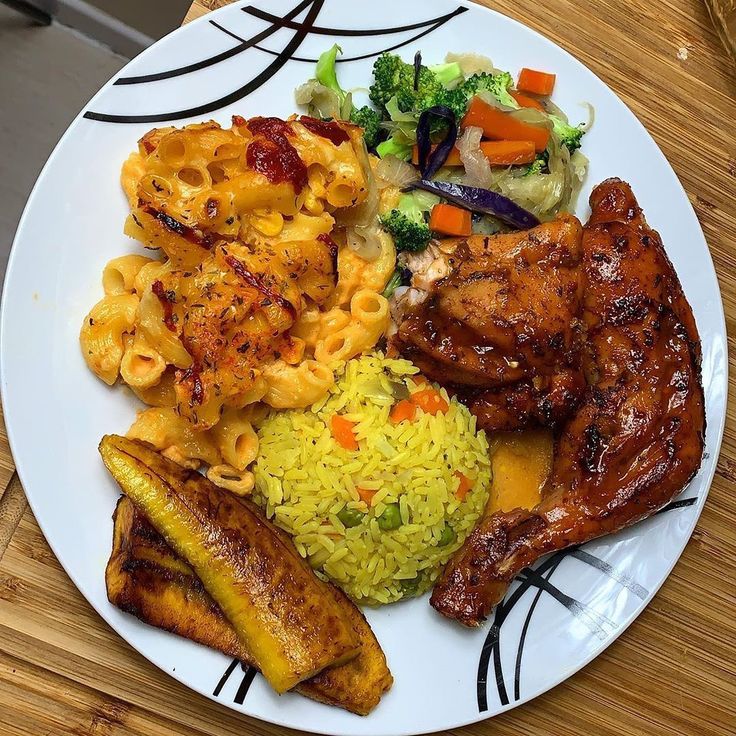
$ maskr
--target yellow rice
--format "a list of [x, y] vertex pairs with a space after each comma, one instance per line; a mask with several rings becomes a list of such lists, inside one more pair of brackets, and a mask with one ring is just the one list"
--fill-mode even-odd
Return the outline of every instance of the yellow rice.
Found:
[[[380, 353], [348, 362], [329, 397], [305, 411], [272, 412], [259, 426], [260, 452], [255, 468], [255, 499], [279, 526], [292, 535], [298, 550], [316, 570], [335, 582], [359, 603], [383, 604], [426, 592], [436, 580], [442, 566], [461, 545], [483, 511], [489, 495], [490, 471], [487, 439], [468, 410], [441, 390], [450, 408], [446, 414], [431, 415], [418, 409], [415, 419], [394, 425], [388, 418], [397, 396], [427, 388], [411, 380], [419, 372], [409, 361], [387, 359]], [[344, 450], [331, 435], [330, 420], [336, 413], [354, 422], [359, 451]], [[401, 526], [388, 532], [381, 529], [378, 520], [391, 503], [400, 512]], [[359, 524], [347, 529], [338, 516], [345, 508], [364, 513]], [[462, 502], [457, 496], [460, 472], [470, 480], [473, 487]], [[357, 488], [375, 491], [370, 507], [360, 498]], [[446, 525], [452, 528], [454, 541], [442, 545], [443, 535]]]

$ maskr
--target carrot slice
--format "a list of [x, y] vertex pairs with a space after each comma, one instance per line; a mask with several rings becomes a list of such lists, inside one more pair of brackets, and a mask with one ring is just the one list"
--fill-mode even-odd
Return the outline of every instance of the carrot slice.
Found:
[[[492, 165], [512, 165], [530, 163], [535, 159], [536, 155], [535, 145], [533, 141], [484, 141], [479, 145], [482, 151]], [[458, 148], [453, 148], [444, 166], [458, 167], [463, 165]], [[418, 150], [415, 145], [414, 163], [418, 165]]]
[[487, 138], [498, 140], [533, 141], [537, 153], [545, 150], [549, 141], [550, 133], [547, 128], [522, 122], [509, 113], [496, 109], [476, 96], [472, 101], [463, 122], [463, 127], [480, 127]]
[[469, 237], [472, 233], [472, 215], [470, 211], [450, 204], [441, 203], [434, 206], [431, 214], [429, 226], [432, 231], [445, 235], [461, 237]]
[[358, 486], [356, 489], [361, 500], [366, 503], [369, 507], [372, 505], [372, 501], [377, 491], [373, 490], [365, 489]]
[[390, 421], [394, 424], [398, 424], [403, 421], [413, 421], [416, 415], [417, 407], [411, 400], [400, 400], [393, 408], [390, 414]]
[[529, 108], [544, 111], [544, 108], [540, 101], [534, 98], [517, 91], [510, 91], [511, 95], [522, 108]]
[[411, 397], [414, 403], [425, 412], [434, 415], [441, 413], [446, 413], [449, 409], [449, 405], [438, 391], [432, 388], [428, 388], [415, 393]]
[[331, 419], [331, 429], [333, 437], [340, 446], [347, 450], [354, 451], [359, 449], [359, 445], [354, 433], [355, 422], [354, 423], [339, 415], [333, 415]]
[[517, 88], [520, 91], [546, 96], [551, 95], [554, 89], [556, 81], [556, 75], [534, 70], [527, 68], [523, 68], [520, 73]]
[[481, 149], [492, 165], [514, 165], [530, 163], [536, 159], [536, 149], [534, 141], [521, 141], [501, 140], [499, 141], [486, 141], [481, 143]]
[[470, 480], [462, 473], [458, 471], [455, 474], [459, 481], [458, 487], [455, 493], [459, 500], [463, 501], [466, 497], [472, 488], [472, 484]]

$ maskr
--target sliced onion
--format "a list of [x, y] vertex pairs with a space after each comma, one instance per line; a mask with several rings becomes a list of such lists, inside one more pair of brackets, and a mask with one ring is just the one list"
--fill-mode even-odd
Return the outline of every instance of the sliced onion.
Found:
[[487, 91], [483, 90], [476, 95], [478, 97], [491, 107], [504, 112], [511, 112], [519, 109], [518, 105], [514, 107], [503, 104], [496, 96]]
[[386, 105], [386, 110], [389, 115], [390, 120], [383, 123], [382, 126], [397, 142], [412, 145], [416, 144], [417, 115], [414, 113], [405, 113], [400, 110], [397, 97], [393, 97]]
[[571, 164], [573, 171], [575, 177], [582, 181], [586, 176], [589, 163], [589, 160], [579, 149], [571, 155]]
[[587, 102], [581, 104], [588, 109], [588, 120], [586, 123], [582, 123], [580, 127], [583, 131], [587, 133], [593, 126], [595, 122], [596, 113], [595, 108], [591, 103]]
[[[457, 141], [458, 129], [455, 113], [450, 109], [444, 106], [434, 106], [424, 111], [420, 116], [417, 131], [417, 141], [419, 153], [419, 167], [424, 179], [431, 179], [445, 163]], [[447, 122], [447, 132], [443, 140], [438, 143], [433, 153], [432, 151], [431, 127], [435, 118]]]
[[532, 108], [521, 108], [510, 113], [518, 121], [528, 124], [546, 128], [552, 131], [553, 125], [549, 117], [545, 112]]
[[571, 200], [573, 179], [569, 153], [566, 147], [562, 146], [556, 136], [552, 134], [549, 145], [549, 173], [524, 176], [516, 172], [505, 172], [495, 180], [494, 187], [499, 191], [542, 219], [549, 219], [561, 211], [568, 209]]
[[446, 63], [458, 63], [462, 70], [463, 74], [467, 77], [482, 73], [493, 74], [496, 70], [491, 59], [483, 55], [471, 53], [448, 53], [445, 59]]
[[465, 129], [457, 144], [461, 160], [465, 169], [464, 185], [490, 189], [493, 181], [493, 173], [491, 165], [487, 157], [481, 149], [480, 144], [484, 133], [481, 128], [471, 126]]
[[324, 86], [315, 80], [311, 80], [297, 88], [295, 92], [295, 97], [297, 105], [307, 107], [310, 115], [325, 119], [325, 118], [342, 119], [341, 114], [341, 107], [340, 100], [336, 92]]
[[[579, 128], [585, 132], [588, 132], [593, 126], [595, 122], [595, 108], [590, 102], [584, 102], [580, 105], [586, 108], [588, 115], [588, 120], [580, 124]], [[549, 99], [546, 103], [546, 107], [549, 114], [554, 115], [569, 124], [569, 118], [563, 110], [562, 110]]]
[[382, 251], [381, 232], [379, 228], [375, 226], [361, 227], [363, 226], [348, 227], [346, 231], [347, 244], [349, 248], [366, 261], [374, 261], [380, 256]]
[[574, 211], [583, 185], [587, 175], [589, 160], [579, 149], [571, 155], [571, 165], [573, 173], [573, 184], [569, 202], [567, 204], [567, 208], [570, 212]]
[[550, 100], [545, 100], [545, 106], [548, 113], [557, 117], [566, 123], [569, 123], [569, 119], [566, 113], [553, 102]]
[[412, 186], [435, 194], [451, 202], [467, 209], [496, 217], [509, 225], [518, 229], [528, 229], [540, 224], [539, 220], [535, 215], [521, 207], [508, 197], [489, 190], [444, 182], [435, 182], [423, 180], [412, 185]]
[[413, 182], [420, 178], [418, 170], [413, 165], [394, 156], [386, 156], [377, 163], [375, 171], [378, 188], [381, 189], [391, 186], [403, 189]]

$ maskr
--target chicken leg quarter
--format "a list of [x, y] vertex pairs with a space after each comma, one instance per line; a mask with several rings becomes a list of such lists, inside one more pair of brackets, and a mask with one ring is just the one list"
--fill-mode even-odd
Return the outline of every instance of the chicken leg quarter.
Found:
[[704, 399], [700, 376], [700, 344], [694, 317], [658, 234], [648, 227], [629, 185], [613, 178], [596, 187], [591, 198], [592, 215], [583, 235], [583, 319], [588, 333], [582, 362], [588, 385], [575, 413], [562, 425], [557, 438], [553, 469], [540, 503], [535, 509], [495, 513], [484, 518], [448, 565], [433, 592], [430, 604], [441, 613], [468, 626], [477, 626], [502, 599], [510, 582], [519, 572], [545, 554], [609, 534], [652, 515], [678, 494], [693, 477], [702, 461], [705, 427]]

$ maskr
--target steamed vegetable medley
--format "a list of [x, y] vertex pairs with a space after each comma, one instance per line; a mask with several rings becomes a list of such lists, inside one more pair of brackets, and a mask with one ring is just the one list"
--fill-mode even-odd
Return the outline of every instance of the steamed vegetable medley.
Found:
[[[340, 48], [335, 46], [320, 57], [315, 77], [297, 90], [297, 102], [307, 106], [312, 116], [349, 121], [364, 128], [367, 149], [375, 155], [376, 194], [350, 225], [362, 234], [352, 242], [370, 241], [370, 217], [393, 236], [398, 252], [417, 253], [427, 248], [434, 237], [460, 237], [529, 228], [573, 207], [589, 163], [580, 150], [583, 137], [593, 120], [574, 126], [550, 99], [557, 81], [554, 74], [524, 68], [516, 81], [509, 73], [495, 69], [490, 59], [473, 54], [449, 54], [443, 64], [426, 66], [419, 52], [411, 64], [394, 54], [384, 53], [375, 62], [369, 96], [373, 106], [356, 107], [352, 93], [343, 90], [336, 74]], [[407, 275], [397, 269], [394, 288], [406, 282]]]

